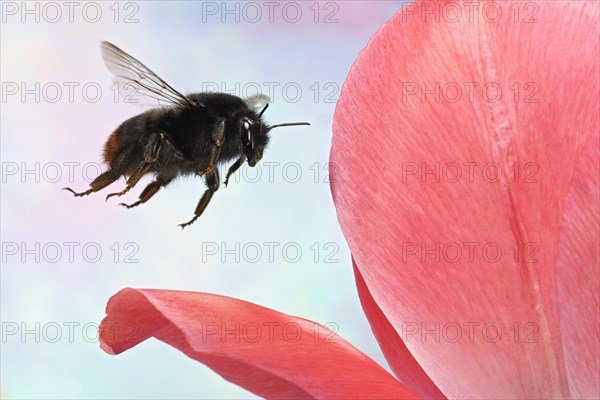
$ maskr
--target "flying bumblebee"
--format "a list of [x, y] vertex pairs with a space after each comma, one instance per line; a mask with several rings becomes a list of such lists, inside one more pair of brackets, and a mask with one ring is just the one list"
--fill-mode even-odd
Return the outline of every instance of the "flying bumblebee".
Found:
[[235, 160], [229, 168], [224, 183], [226, 187], [230, 176], [246, 162], [253, 168], [261, 159], [269, 140], [269, 131], [278, 127], [310, 124], [306, 122], [286, 123], [274, 125], [269, 125], [261, 118], [268, 106], [268, 96], [260, 95], [244, 99], [225, 93], [197, 93], [184, 95], [174, 89], [144, 64], [111, 43], [103, 41], [101, 47], [104, 62], [119, 86], [132, 88], [136, 99], [150, 97], [161, 102], [162, 107], [156, 107], [123, 122], [109, 137], [104, 147], [104, 160], [110, 168], [90, 183], [90, 189], [79, 193], [70, 188], [63, 188], [78, 196], [84, 196], [103, 189], [123, 176], [127, 177], [126, 186], [122, 191], [109, 194], [106, 198], [123, 195], [133, 188], [144, 175], [150, 173], [155, 175], [155, 179], [142, 192], [138, 201], [132, 204], [120, 203], [128, 209], [147, 202], [162, 187], [167, 185], [178, 176], [195, 174], [204, 177], [207, 187], [196, 208], [192, 220], [178, 225], [184, 228], [191, 224], [201, 216], [220, 185], [220, 177], [217, 165]]

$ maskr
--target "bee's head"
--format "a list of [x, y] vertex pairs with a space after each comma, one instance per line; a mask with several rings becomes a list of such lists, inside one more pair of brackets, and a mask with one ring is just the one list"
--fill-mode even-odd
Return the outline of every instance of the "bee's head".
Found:
[[311, 125], [306, 122], [280, 124], [269, 126], [263, 121], [262, 117], [269, 105], [267, 96], [261, 95], [246, 99], [248, 107], [255, 110], [262, 108], [258, 114], [253, 113], [253, 115], [244, 117], [240, 120], [240, 128], [243, 152], [247, 159], [249, 165], [253, 167], [262, 159], [264, 150], [268, 144], [269, 138], [268, 134], [272, 129], [283, 126], [306, 125]]
[[268, 135], [269, 128], [261, 121], [260, 117], [256, 118], [245, 117], [241, 119], [240, 128], [242, 143], [242, 150], [247, 159], [249, 165], [253, 167], [262, 159], [264, 151], [268, 143], [269, 138]]

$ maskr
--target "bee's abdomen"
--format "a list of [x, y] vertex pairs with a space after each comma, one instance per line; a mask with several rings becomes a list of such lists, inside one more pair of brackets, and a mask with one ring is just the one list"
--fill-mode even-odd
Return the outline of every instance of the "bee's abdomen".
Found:
[[104, 152], [103, 156], [106, 163], [110, 164], [115, 157], [119, 144], [119, 133], [120, 129], [118, 127], [110, 136], [107, 141], [104, 148]]

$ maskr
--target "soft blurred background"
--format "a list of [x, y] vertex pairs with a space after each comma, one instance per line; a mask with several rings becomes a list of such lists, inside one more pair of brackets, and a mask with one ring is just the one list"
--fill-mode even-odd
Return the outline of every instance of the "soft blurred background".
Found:
[[[363, 314], [356, 293], [349, 251], [338, 225], [327, 179], [333, 112], [342, 84], [355, 58], [378, 28], [401, 7], [400, 1], [266, 2], [135, 1], [131, 2], [4, 2], [2, 6], [1, 45], [1, 231], [2, 239], [1, 294], [2, 338], [0, 356], [2, 397], [10, 399], [63, 398], [254, 398], [250, 393], [226, 381], [207, 368], [154, 338], [119, 356], [109, 356], [99, 349], [96, 330], [109, 297], [125, 287], [177, 289], [229, 295], [337, 328], [339, 334], [381, 364], [387, 366]], [[111, 88], [111, 76], [100, 58], [99, 41], [107, 39], [141, 60], [179, 91], [189, 92], [218, 89], [242, 96], [263, 92], [273, 100], [266, 115], [269, 122], [311, 121], [311, 126], [276, 129], [263, 161], [254, 169], [244, 166], [225, 189], [223, 185], [200, 220], [182, 232], [176, 224], [189, 220], [205, 187], [201, 179], [179, 179], [139, 208], [128, 210], [118, 206], [119, 201], [133, 202], [150, 179], [144, 179], [124, 198], [104, 200], [106, 194], [122, 189], [123, 179], [97, 194], [77, 199], [60, 188], [87, 189], [89, 182], [101, 172], [101, 150], [109, 134], [124, 120], [144, 110], [122, 101]]]

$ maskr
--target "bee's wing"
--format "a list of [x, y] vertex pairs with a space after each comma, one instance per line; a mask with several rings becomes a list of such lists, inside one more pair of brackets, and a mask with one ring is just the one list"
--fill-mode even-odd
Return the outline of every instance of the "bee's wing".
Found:
[[101, 51], [104, 62], [108, 69], [114, 76], [114, 81], [121, 96], [126, 102], [137, 103], [145, 103], [150, 98], [158, 101], [160, 105], [170, 105], [184, 108], [199, 105], [177, 91], [169, 85], [151, 70], [138, 60], [111, 43], [103, 41], [101, 45]]
[[245, 99], [244, 100], [249, 108], [252, 109], [257, 112], [262, 110], [269, 102], [270, 101], [269, 97], [263, 94], [259, 94], [259, 95], [252, 96]]

